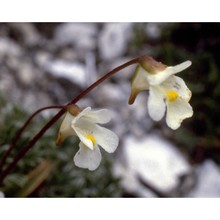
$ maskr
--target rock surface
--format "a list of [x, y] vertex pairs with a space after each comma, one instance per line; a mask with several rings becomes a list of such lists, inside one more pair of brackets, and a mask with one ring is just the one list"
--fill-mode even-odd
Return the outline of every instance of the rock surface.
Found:
[[[183, 175], [187, 174], [191, 172], [190, 165], [173, 144], [170, 143], [161, 137], [156, 135], [148, 135], [143, 138], [137, 138], [131, 135], [125, 137], [123, 145], [123, 154], [124, 162], [117, 164], [115, 168], [115, 172], [123, 177], [124, 187], [128, 190], [137, 191], [138, 193], [140, 183], [135, 182], [132, 186], [130, 183], [130, 177], [128, 177], [128, 174], [134, 178], [140, 177], [143, 182], [146, 181], [150, 185], [155, 187], [159, 191], [163, 193], [168, 193], [175, 189], [179, 182], [179, 178]], [[124, 166], [124, 170], [120, 168]]]
[[3, 192], [0, 191], [0, 198], [4, 198], [5, 197]]
[[199, 166], [195, 169], [197, 180], [194, 188], [189, 192], [188, 197], [220, 197], [220, 168], [214, 162], [210, 160], [206, 160]]
[[103, 60], [109, 60], [117, 58], [121, 56], [125, 53], [129, 39], [131, 38], [131, 33], [132, 23], [107, 23], [109, 24], [105, 24], [105, 25], [102, 31], [101, 31], [98, 43], [100, 54]]

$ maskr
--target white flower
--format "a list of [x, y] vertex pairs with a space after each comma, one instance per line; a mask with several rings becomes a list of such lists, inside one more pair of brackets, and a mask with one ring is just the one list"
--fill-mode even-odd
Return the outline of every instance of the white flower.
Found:
[[150, 57], [146, 57], [140, 63], [137, 67], [133, 76], [131, 84], [131, 94], [129, 100], [129, 104], [133, 104], [138, 93], [144, 90], [148, 90], [150, 85], [155, 86], [160, 84], [172, 75], [182, 71], [187, 68], [191, 65], [191, 61], [186, 61], [182, 63], [175, 66], [167, 66], [161, 63], [154, 60], [154, 59]]
[[183, 120], [192, 116], [193, 112], [192, 108], [189, 103], [188, 103], [191, 97], [191, 91], [187, 87], [184, 82], [181, 78], [173, 75], [187, 68], [191, 65], [191, 61], [186, 61], [178, 65], [174, 66], [167, 66], [161, 63], [156, 61], [150, 57], [144, 57], [140, 62], [135, 71], [134, 75], [132, 79], [131, 88], [131, 94], [129, 100], [129, 104], [133, 104], [135, 100], [138, 93], [144, 90], [149, 90], [149, 94], [148, 109], [150, 117], [154, 120], [157, 121], [161, 120], [167, 109], [166, 120], [168, 126], [173, 129], [177, 129], [180, 125]]
[[189, 103], [188, 103], [191, 97], [191, 91], [187, 87], [184, 82], [180, 77], [175, 76], [171, 76], [161, 84], [157, 86], [149, 86], [149, 90], [148, 111], [150, 116], [153, 120], [157, 121], [161, 120], [164, 115], [166, 110], [166, 122], [169, 127], [175, 130], [180, 127], [181, 123], [183, 120], [192, 116], [193, 112], [192, 108]]
[[67, 137], [72, 135], [75, 136], [77, 135], [81, 141], [79, 145], [80, 149], [79, 150], [74, 157], [74, 161], [76, 166], [83, 168], [87, 168], [90, 170], [95, 170], [99, 165], [101, 161], [101, 153], [99, 147], [100, 146], [109, 153], [113, 153], [116, 149], [118, 145], [119, 141], [117, 135], [108, 129], [98, 125], [99, 124], [104, 124], [110, 121], [110, 114], [109, 110], [105, 109], [94, 111], [91, 110], [91, 107], [88, 107], [75, 116], [67, 112], [63, 121], [60, 128], [58, 137], [57, 144], [59, 144]]

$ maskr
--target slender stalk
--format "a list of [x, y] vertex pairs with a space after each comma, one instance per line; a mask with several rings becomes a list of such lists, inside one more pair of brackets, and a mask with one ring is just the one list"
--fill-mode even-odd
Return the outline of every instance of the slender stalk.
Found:
[[140, 58], [144, 57], [142, 56], [137, 58], [136, 58], [129, 61], [124, 64], [121, 65], [117, 67], [111, 71], [106, 74], [90, 86], [85, 90], [69, 103], [70, 104], [75, 104], [77, 102], [86, 95], [92, 90], [100, 84], [105, 80], [121, 70], [129, 66], [139, 62]]
[[14, 138], [11, 143], [10, 146], [3, 156], [0, 162], [0, 174], [2, 170], [2, 169], [4, 166], [6, 160], [9, 155], [15, 146], [21, 135], [25, 129], [29, 124], [34, 117], [41, 112], [48, 109], [60, 109], [65, 107], [62, 106], [47, 106], [49, 107], [44, 107], [40, 109], [39, 109], [31, 115], [21, 128], [19, 130]]
[[[0, 180], [0, 184], [2, 183], [4, 179], [8, 174], [14, 167], [18, 162], [32, 147], [43, 135], [65, 112], [65, 109], [62, 109], [43, 127], [27, 145], [23, 148], [13, 160], [11, 164], [9, 164], [7, 168], [1, 173]], [[67, 105], [74, 104], [77, 102], [91, 91], [105, 80], [119, 71], [129, 66], [139, 62], [140, 57], [133, 59], [117, 67], [111, 71], [106, 74], [94, 83], [81, 93], [69, 103]]]
[[17, 163], [28, 151], [43, 135], [47, 130], [48, 129], [66, 112], [64, 111], [66, 110], [62, 109], [44, 126], [30, 142], [21, 150], [13, 160], [11, 164], [4, 170], [3, 171], [0, 178], [0, 184], [8, 174], [14, 167]]

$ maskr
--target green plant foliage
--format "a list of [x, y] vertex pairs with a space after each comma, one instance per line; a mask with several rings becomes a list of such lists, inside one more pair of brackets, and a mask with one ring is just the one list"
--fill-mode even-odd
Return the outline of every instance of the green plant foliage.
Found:
[[[26, 196], [33, 197], [119, 197], [121, 192], [119, 179], [115, 178], [112, 174], [111, 168], [112, 158], [103, 152], [103, 159], [99, 168], [93, 172], [81, 169], [76, 167], [73, 162], [73, 158], [78, 148], [79, 140], [76, 138], [70, 138], [64, 142], [61, 146], [55, 146], [55, 140], [58, 132], [59, 122], [53, 128], [49, 129], [46, 133], [30, 151], [25, 156], [17, 165], [13, 171], [6, 178], [3, 185], [0, 189], [4, 191], [6, 197], [22, 197]], [[1, 143], [0, 152], [0, 158], [2, 157], [3, 153], [9, 146], [10, 142], [24, 122], [28, 118], [28, 114], [23, 109], [6, 102], [1, 96], [0, 101], [1, 105], [0, 136]], [[7, 160], [7, 164], [11, 162], [13, 158], [19, 151], [49, 119], [38, 115], [35, 119], [24, 132], [15, 149]]]

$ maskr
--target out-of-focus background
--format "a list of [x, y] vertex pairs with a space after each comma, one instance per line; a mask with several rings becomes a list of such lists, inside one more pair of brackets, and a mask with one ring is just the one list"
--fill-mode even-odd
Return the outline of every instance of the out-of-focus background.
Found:
[[[128, 67], [106, 81], [84, 98], [78, 102], [79, 107], [107, 108], [112, 110], [112, 122], [105, 126], [114, 131], [120, 138], [120, 144], [116, 152], [110, 155], [102, 151], [103, 159], [99, 168], [93, 172], [77, 168], [73, 163], [72, 159], [78, 149], [78, 139], [70, 138], [57, 148], [55, 143], [60, 121], [47, 132], [44, 136], [17, 165], [15, 169], [8, 175], [0, 189], [6, 197], [220, 197], [220, 126], [219, 122], [220, 104], [220, 63], [219, 59], [220, 43], [220, 25], [216, 23], [0, 23], [0, 158], [9, 146], [10, 142], [29, 115], [39, 108], [50, 105], [62, 105], [68, 102], [105, 73], [137, 56], [147, 54], [168, 65], [175, 65], [187, 60], [192, 60], [192, 66], [183, 72], [179, 73], [193, 93], [190, 103], [195, 111], [193, 117], [184, 121], [179, 129], [175, 131], [168, 128], [164, 120], [157, 122], [151, 120], [147, 112], [147, 104], [148, 92], [141, 92], [133, 106], [127, 104], [130, 91], [130, 81], [135, 67]], [[15, 155], [36, 132], [55, 114], [57, 110], [49, 110], [37, 117], [24, 133], [16, 148], [6, 163], [10, 163]]]

